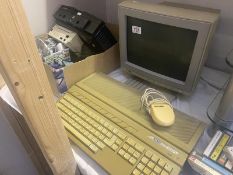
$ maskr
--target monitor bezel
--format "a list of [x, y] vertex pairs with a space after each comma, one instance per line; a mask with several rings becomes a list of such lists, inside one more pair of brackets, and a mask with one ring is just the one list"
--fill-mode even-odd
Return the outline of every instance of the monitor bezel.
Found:
[[[119, 19], [120, 48], [121, 65], [123, 69], [128, 71], [135, 75], [147, 80], [158, 85], [166, 87], [166, 88], [186, 94], [190, 94], [197, 82], [200, 73], [200, 69], [203, 65], [206, 47], [210, 32], [211, 28], [210, 23], [186, 18], [180, 18], [170, 15], [165, 15], [157, 13], [154, 13], [136, 9], [130, 8], [119, 7], [118, 11]], [[163, 24], [188, 29], [194, 30], [198, 31], [198, 33], [191, 61], [185, 82], [151, 71], [144, 68], [131, 63], [127, 59], [127, 23], [126, 25], [127, 20], [127, 16], [149, 21]]]

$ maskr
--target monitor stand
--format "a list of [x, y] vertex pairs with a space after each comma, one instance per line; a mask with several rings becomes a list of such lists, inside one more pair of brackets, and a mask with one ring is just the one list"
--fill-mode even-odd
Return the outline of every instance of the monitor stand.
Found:
[[149, 88], [153, 88], [159, 91], [164, 94], [171, 103], [176, 99], [177, 93], [171, 91], [161, 87], [155, 85], [151, 83], [137, 77], [129, 74], [125, 72], [124, 73], [121, 69], [117, 69], [117, 70], [109, 74], [109, 76], [121, 82], [130, 87], [138, 90], [143, 94], [145, 90], [145, 89]]

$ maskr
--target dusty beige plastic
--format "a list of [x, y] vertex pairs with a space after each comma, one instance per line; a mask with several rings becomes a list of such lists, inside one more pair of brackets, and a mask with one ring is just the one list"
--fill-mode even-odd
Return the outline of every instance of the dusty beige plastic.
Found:
[[76, 33], [68, 29], [63, 27], [56, 24], [53, 28], [49, 33], [49, 37], [50, 36], [54, 38], [68, 47], [74, 52], [81, 52], [81, 51], [83, 44], [82, 40], [80, 38]]
[[175, 117], [172, 107], [168, 104], [164, 103], [166, 104], [156, 103], [157, 102], [153, 103], [150, 107], [150, 115], [155, 123], [158, 125], [166, 127], [173, 125], [175, 121]]
[[103, 74], [93, 74], [70, 88], [68, 92], [64, 97], [60, 99], [57, 105], [61, 113], [63, 121], [68, 133], [69, 138], [73, 141], [100, 165], [110, 174], [116, 175], [123, 174], [125, 175], [142, 173], [146, 174], [155, 173], [160, 170], [164, 173], [179, 174], [179, 173], [187, 158], [188, 154], [192, 149], [203, 131], [205, 125], [198, 121], [179, 112], [175, 111], [176, 116], [176, 120], [173, 126], [166, 128], [155, 125], [143, 110], [140, 109], [140, 99], [141, 95], [137, 91], [122, 84], [110, 78]]
[[[188, 95], [192, 93], [196, 86], [199, 79], [201, 70], [204, 64], [207, 57], [209, 47], [216, 29], [217, 23], [220, 15], [220, 11], [211, 9], [188, 5], [179, 4], [175, 3], [149, 3], [132, 0], [133, 1], [125, 1], [119, 4], [118, 7], [119, 33], [120, 52], [121, 64], [122, 69], [132, 74], [159, 86], [181, 93]], [[198, 32], [195, 44], [193, 51], [191, 60], [185, 81], [181, 81], [177, 79], [168, 76], [162, 75], [160, 73], [151, 71], [143, 67], [134, 64], [128, 60], [127, 47], [127, 34], [126, 30], [127, 26], [127, 16], [148, 21], [157, 23], [196, 31]]]

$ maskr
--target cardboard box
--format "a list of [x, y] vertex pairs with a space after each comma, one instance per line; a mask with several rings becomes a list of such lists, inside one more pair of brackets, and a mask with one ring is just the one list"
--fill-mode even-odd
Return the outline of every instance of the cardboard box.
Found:
[[[82, 79], [95, 72], [98, 72], [109, 73], [114, 70], [118, 68], [120, 65], [119, 48], [118, 44], [116, 44], [109, 49], [102, 53], [90, 56], [80, 61], [65, 67], [64, 68], [64, 75], [66, 84], [68, 89], [74, 84]], [[57, 88], [57, 84], [54, 78], [53, 73], [50, 67], [46, 64], [44, 64], [47, 75], [54, 95], [59, 97], [61, 95], [59, 92]]]
[[[102, 53], [90, 56], [78, 62], [72, 64], [63, 68], [64, 78], [68, 89], [74, 84], [84, 78], [95, 72], [102, 72], [107, 74], [120, 67], [120, 59], [119, 48], [118, 44], [116, 44], [104, 52]], [[46, 64], [44, 64], [45, 70], [46, 72], [54, 95], [59, 97], [62, 94], [58, 91], [57, 84], [57, 83], [52, 72], [51, 67]], [[110, 24], [106, 24], [108, 28], [112, 33], [117, 40], [118, 40], [119, 36], [118, 25]], [[46, 37], [47, 39], [48, 35], [46, 33], [45, 35], [44, 35], [37, 36], [41, 38]]]

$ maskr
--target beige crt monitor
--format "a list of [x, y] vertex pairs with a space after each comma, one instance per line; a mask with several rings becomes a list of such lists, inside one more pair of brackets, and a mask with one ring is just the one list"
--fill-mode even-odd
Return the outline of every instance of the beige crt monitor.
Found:
[[151, 4], [137, 1], [126, 1], [119, 4], [118, 11], [119, 19], [120, 41], [120, 49], [121, 65], [123, 69], [141, 78], [153, 83], [184, 94], [190, 94], [195, 87], [199, 78], [200, 72], [207, 56], [207, 54], [219, 17], [219, 11], [215, 10], [172, 3]]

